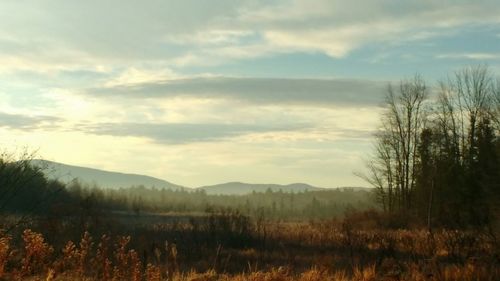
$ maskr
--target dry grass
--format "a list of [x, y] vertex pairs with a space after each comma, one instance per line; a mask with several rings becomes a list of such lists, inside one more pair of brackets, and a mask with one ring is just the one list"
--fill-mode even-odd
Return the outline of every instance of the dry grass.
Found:
[[[360, 281], [379, 280], [471, 280], [500, 280], [500, 267], [492, 245], [488, 242], [487, 237], [472, 233], [453, 231], [440, 231], [431, 235], [424, 231], [358, 230], [332, 227], [327, 224], [290, 224], [286, 225], [274, 225], [274, 229], [269, 229], [268, 249], [231, 249], [223, 253], [222, 247], [218, 247], [214, 262], [207, 256], [207, 263], [213, 263], [212, 269], [200, 272], [191, 267], [189, 271], [180, 269], [190, 267], [177, 259], [182, 254], [174, 243], [165, 243], [163, 249], [154, 248], [154, 259], [145, 259], [140, 252], [130, 248], [132, 238], [128, 236], [111, 237], [104, 235], [94, 243], [91, 235], [86, 231], [78, 243], [69, 241], [57, 251], [44, 239], [43, 235], [29, 229], [23, 232], [17, 245], [13, 241], [17, 239], [8, 236], [0, 237], [0, 280], [106, 280], [157, 281], [161, 280], [178, 281], [210, 281], [215, 280], [238, 281], [293, 281], [352, 280]], [[233, 255], [239, 255], [238, 263], [248, 258], [246, 269], [242, 271], [229, 273], [216, 264], [227, 264]], [[279, 253], [288, 256], [289, 264], [281, 266], [271, 264], [273, 258], [279, 259]], [[301, 261], [314, 261], [313, 266], [300, 265]], [[285, 241], [278, 247], [275, 241]], [[250, 260], [258, 260], [253, 265]], [[278, 249], [278, 254], [272, 251]]]

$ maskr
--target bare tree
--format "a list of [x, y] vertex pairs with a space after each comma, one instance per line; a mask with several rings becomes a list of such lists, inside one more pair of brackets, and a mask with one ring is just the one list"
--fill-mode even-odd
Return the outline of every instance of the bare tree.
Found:
[[493, 112], [492, 119], [496, 126], [496, 130], [500, 132], [500, 77], [498, 77], [493, 84], [493, 89], [492, 87], [493, 93], [493, 103], [492, 108], [493, 106]]
[[376, 137], [375, 153], [373, 159], [367, 163], [369, 172], [361, 177], [378, 189], [379, 199], [387, 211], [406, 210], [411, 208], [411, 199], [415, 184], [416, 171], [418, 158], [417, 153], [420, 134], [425, 124], [424, 103], [428, 95], [428, 90], [422, 78], [417, 75], [412, 79], [400, 82], [399, 87], [389, 86], [385, 101], [386, 111], [382, 118], [382, 125]]

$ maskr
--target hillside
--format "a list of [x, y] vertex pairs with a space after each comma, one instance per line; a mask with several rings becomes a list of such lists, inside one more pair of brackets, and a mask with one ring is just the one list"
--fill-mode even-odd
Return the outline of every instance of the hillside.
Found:
[[299, 192], [310, 191], [323, 190], [323, 188], [316, 187], [303, 183], [295, 183], [286, 185], [272, 184], [253, 184], [238, 182], [230, 182], [226, 183], [208, 186], [199, 187], [198, 189], [206, 190], [204, 191], [211, 196], [211, 194], [216, 195], [220, 194], [229, 195], [243, 195], [248, 194], [254, 192], [265, 192], [270, 189], [272, 192], [281, 191], [288, 193], [294, 192], [295, 193]]
[[177, 185], [164, 180], [149, 176], [107, 171], [84, 167], [70, 165], [44, 160], [40, 160], [32, 160], [32, 164], [38, 166], [43, 167], [47, 176], [52, 179], [57, 179], [63, 182], [68, 182], [74, 179], [76, 179], [83, 183], [90, 184], [96, 184], [101, 187], [106, 188], [116, 188], [142, 185], [146, 187], [166, 188], [175, 190], [184, 188], [183, 186]]
[[[194, 188], [190, 188], [172, 183], [162, 179], [144, 175], [115, 172], [85, 167], [70, 165], [51, 161], [35, 159], [31, 164], [42, 167], [48, 177], [52, 179], [57, 179], [63, 182], [69, 182], [75, 179], [85, 184], [95, 184], [104, 188], [111, 188], [116, 189], [122, 187], [141, 186], [150, 187], [163, 188], [175, 190], [181, 189], [194, 190], [203, 190], [209, 195], [243, 195], [255, 192], [261, 193], [269, 190], [276, 192], [281, 191], [285, 193], [296, 193], [308, 191], [318, 191], [325, 190], [325, 188], [317, 187], [304, 183], [294, 183], [285, 185], [275, 184], [255, 184], [239, 182], [231, 182]], [[351, 189], [356, 190], [365, 188], [353, 188], [349, 187], [346, 189]]]

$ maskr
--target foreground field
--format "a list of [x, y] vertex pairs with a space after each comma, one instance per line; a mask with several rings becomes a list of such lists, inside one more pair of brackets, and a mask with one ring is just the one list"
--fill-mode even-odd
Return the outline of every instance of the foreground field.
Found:
[[[0, 240], [0, 275], [3, 280], [214, 280], [266, 280], [270, 281], [305, 280], [500, 280], [499, 251], [498, 241], [493, 233], [446, 230], [430, 232], [421, 230], [409, 231], [405, 230], [359, 229], [347, 222], [276, 223], [250, 222], [241, 216], [209, 216], [205, 222], [170, 224], [159, 224], [146, 228], [127, 229], [131, 236], [103, 230], [86, 232], [77, 240], [69, 241], [63, 228], [58, 235], [41, 233], [27, 229], [16, 234], [4, 235]], [[46, 232], [48, 228], [44, 227], [39, 232]]]

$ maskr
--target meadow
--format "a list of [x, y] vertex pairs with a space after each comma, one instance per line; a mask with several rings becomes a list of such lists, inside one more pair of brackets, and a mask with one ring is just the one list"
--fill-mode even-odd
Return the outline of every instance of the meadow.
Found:
[[3, 234], [0, 240], [0, 275], [3, 280], [228, 280], [319, 280], [498, 280], [500, 276], [499, 258], [500, 248], [499, 241], [493, 232], [474, 230], [450, 230], [440, 229], [430, 230], [417, 229], [407, 230], [385, 228], [377, 225], [373, 211], [348, 215], [343, 220], [328, 220], [304, 222], [259, 221], [234, 212], [211, 213], [200, 219], [174, 221], [149, 225], [117, 223], [110, 218], [89, 226], [89, 230], [77, 235], [74, 221], [61, 220], [57, 221], [41, 220], [31, 223], [31, 228]]

